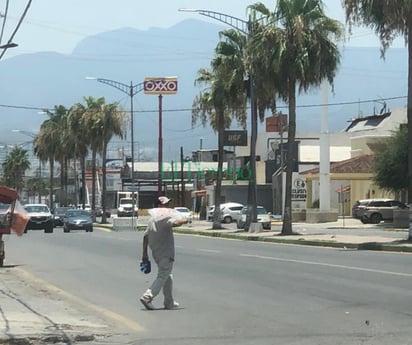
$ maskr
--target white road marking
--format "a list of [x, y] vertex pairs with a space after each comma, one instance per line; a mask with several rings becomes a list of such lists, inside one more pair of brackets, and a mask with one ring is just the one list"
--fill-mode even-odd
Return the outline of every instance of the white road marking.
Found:
[[284, 262], [296, 263], [310, 265], [330, 267], [356, 271], [360, 271], [378, 273], [382, 274], [399, 276], [406, 277], [412, 277], [412, 273], [406, 273], [389, 271], [374, 269], [364, 268], [360, 267], [343, 265], [318, 262], [302, 260], [287, 259], [283, 258], [275, 257], [263, 256], [247, 254], [240, 254], [241, 257], [247, 257], [268, 260]]
[[198, 248], [197, 250], [202, 252], [213, 253], [220, 253], [220, 251], [216, 250], [204, 249]]

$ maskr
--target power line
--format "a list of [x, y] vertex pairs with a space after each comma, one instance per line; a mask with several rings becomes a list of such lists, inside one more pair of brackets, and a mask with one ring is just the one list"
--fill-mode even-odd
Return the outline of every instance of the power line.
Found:
[[[323, 103], [313, 104], [309, 104], [297, 105], [296, 108], [314, 108], [328, 106], [336, 106], [351, 105], [360, 104], [371, 103], [394, 100], [405, 99], [408, 97], [406, 96], [394, 96], [396, 97], [379, 98], [364, 100], [350, 101], [330, 103], [325, 104]], [[50, 111], [54, 111], [54, 108], [25, 106], [14, 105], [0, 104], [0, 108], [22, 109], [25, 110]], [[191, 112], [193, 108], [176, 108], [174, 109], [163, 109], [162, 112]], [[159, 109], [154, 109], [152, 110], [134, 110], [134, 113], [157, 113]], [[289, 105], [282, 105], [276, 107], [279, 109], [287, 109]]]

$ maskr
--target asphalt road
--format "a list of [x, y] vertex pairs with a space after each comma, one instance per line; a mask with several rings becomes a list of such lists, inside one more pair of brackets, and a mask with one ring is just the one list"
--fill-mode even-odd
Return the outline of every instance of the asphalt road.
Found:
[[[114, 327], [128, 328], [126, 344], [177, 344], [181, 345], [228, 344], [302, 344], [306, 345], [323, 344], [410, 344], [412, 336], [412, 291], [412, 255], [406, 254], [343, 250], [273, 244], [176, 235], [175, 296], [182, 306], [179, 310], [167, 310], [145, 311], [137, 299], [154, 278], [154, 274], [144, 275], [137, 269], [141, 250], [142, 232], [107, 232], [96, 229], [93, 233], [77, 232], [65, 233], [58, 227], [53, 235], [38, 231], [31, 231], [21, 238], [9, 237], [6, 243], [7, 259], [43, 280], [75, 296], [89, 306], [90, 312], [100, 313], [111, 321]], [[159, 295], [154, 304], [160, 307], [163, 303]]]

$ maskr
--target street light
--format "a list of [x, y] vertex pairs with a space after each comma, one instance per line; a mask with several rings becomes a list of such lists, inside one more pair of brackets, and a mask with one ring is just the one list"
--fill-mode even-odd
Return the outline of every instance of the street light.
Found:
[[[33, 139], [33, 140], [24, 143], [19, 145], [20, 146], [28, 145], [29, 144], [33, 145], [33, 141], [35, 137], [36, 139], [37, 134], [32, 132], [18, 129], [12, 129], [12, 132], [19, 133], [23, 134]], [[43, 172], [41, 159], [39, 157], [38, 160], [38, 166], [36, 175], [41, 181], [43, 177]], [[41, 192], [39, 191], [38, 201], [41, 203]], [[33, 154], [33, 150], [32, 149], [31, 154]]]
[[[12, 132], [19, 133], [23, 134], [33, 139], [33, 140], [24, 144], [29, 144], [33, 145], [33, 141], [35, 137], [36, 139], [37, 134], [32, 132], [18, 129], [12, 129]], [[38, 171], [39, 176], [41, 179], [42, 175], [41, 162], [39, 158], [38, 163], [39, 164]]]
[[[249, 72], [250, 103], [251, 105], [251, 135], [250, 158], [251, 175], [249, 181], [248, 200], [249, 218], [247, 223], [249, 224], [256, 223], [252, 226], [258, 228], [259, 224], [257, 222], [257, 208], [256, 185], [256, 152], [257, 130], [257, 110], [255, 106], [256, 101], [255, 96], [254, 79], [250, 70]], [[230, 15], [214, 11], [199, 9], [194, 9], [180, 8], [179, 11], [184, 12], [194, 12], [199, 14], [216, 20], [222, 22], [243, 33], [248, 38], [251, 33], [251, 20], [247, 21]]]

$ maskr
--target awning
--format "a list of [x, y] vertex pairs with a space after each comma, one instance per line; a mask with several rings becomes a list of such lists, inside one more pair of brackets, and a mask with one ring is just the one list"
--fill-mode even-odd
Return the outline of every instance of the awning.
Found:
[[350, 185], [344, 185], [346, 186], [342, 186], [336, 190], [337, 193], [341, 193], [350, 191], [351, 187]]

